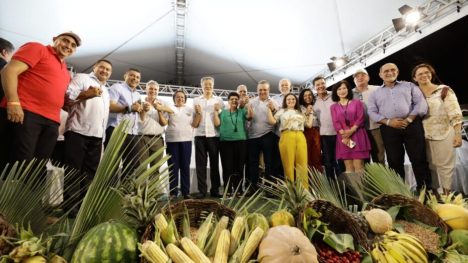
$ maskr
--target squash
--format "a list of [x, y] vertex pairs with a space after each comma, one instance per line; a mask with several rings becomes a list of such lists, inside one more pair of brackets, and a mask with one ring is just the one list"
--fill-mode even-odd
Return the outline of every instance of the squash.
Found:
[[260, 244], [258, 256], [258, 262], [263, 263], [318, 263], [317, 252], [315, 248], [308, 238], [297, 228], [284, 225], [280, 225], [269, 229]]
[[437, 205], [434, 209], [437, 214], [441, 217], [443, 221], [453, 229], [463, 229], [468, 230], [468, 209], [464, 208], [464, 207], [452, 204], [439, 204], [441, 205]]
[[393, 221], [391, 215], [386, 211], [381, 209], [375, 208], [377, 209], [372, 209], [368, 211], [363, 212], [364, 216], [370, 227], [373, 232], [377, 234], [383, 234], [387, 231], [391, 230], [393, 227]]

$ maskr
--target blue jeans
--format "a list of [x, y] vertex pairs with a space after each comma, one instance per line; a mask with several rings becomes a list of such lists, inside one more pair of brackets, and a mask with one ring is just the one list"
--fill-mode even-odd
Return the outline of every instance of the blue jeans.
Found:
[[180, 175], [181, 192], [184, 196], [190, 194], [190, 167], [192, 148], [192, 141], [186, 141], [184, 142], [167, 142], [167, 154], [171, 155], [168, 161], [168, 164], [170, 168], [170, 195], [177, 195], [178, 192], [179, 178]]

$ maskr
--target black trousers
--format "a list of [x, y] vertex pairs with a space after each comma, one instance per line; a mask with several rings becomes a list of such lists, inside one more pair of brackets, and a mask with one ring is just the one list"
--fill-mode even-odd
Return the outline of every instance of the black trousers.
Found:
[[[236, 141], [220, 141], [220, 149], [221, 161], [223, 169], [223, 178], [225, 189], [227, 186], [228, 182], [230, 182], [228, 192], [232, 192], [241, 184], [244, 177], [244, 166], [247, 150], [247, 144], [246, 140], [240, 140]], [[242, 187], [238, 189], [242, 192]]]
[[[93, 179], [101, 158], [102, 146], [102, 138], [86, 136], [72, 131], [68, 131], [64, 134], [65, 138], [65, 151], [64, 162], [67, 167], [67, 173], [70, 171], [69, 176], [66, 177], [64, 183], [64, 194], [66, 199], [70, 199], [72, 195], [78, 191], [80, 192], [79, 201], [84, 198], [87, 188]], [[71, 172], [70, 168], [76, 170]]]
[[210, 192], [213, 194], [218, 194], [220, 185], [219, 162], [219, 137], [215, 137], [195, 136], [195, 154], [196, 168], [198, 188], [199, 192], [206, 195], [207, 193], [207, 157], [209, 157], [210, 165], [210, 173], [211, 187]]
[[25, 160], [28, 161], [34, 158], [41, 160], [49, 159], [53, 153], [58, 135], [58, 131], [59, 123], [56, 122], [34, 113], [24, 110], [24, 120], [22, 124], [18, 123], [14, 123], [7, 121], [9, 136], [1, 139], [8, 142], [9, 142], [9, 159], [10, 163], [17, 161], [21, 161]]
[[93, 177], [98, 167], [101, 157], [102, 147], [102, 138], [87, 136], [72, 131], [68, 131], [64, 134], [65, 138], [65, 163], [72, 168], [83, 172]]
[[413, 170], [417, 183], [417, 188], [419, 189], [424, 185], [431, 188], [431, 176], [426, 157], [424, 130], [422, 125], [422, 121], [417, 117], [406, 129], [397, 129], [383, 125], [380, 128], [385, 147], [389, 167], [393, 169], [403, 178], [405, 177], [404, 164], [405, 150], [411, 162]]
[[265, 178], [271, 181], [275, 178], [281, 178], [281, 173], [279, 164], [281, 163], [279, 155], [278, 136], [272, 132], [268, 132], [268, 133], [260, 137], [256, 138], [248, 139], [247, 143], [248, 145], [248, 174], [246, 178], [254, 190], [257, 189], [257, 185], [259, 180], [259, 161], [260, 153], [263, 152], [263, 156], [265, 165]]
[[9, 157], [10, 141], [11, 135], [9, 121], [7, 120], [7, 116], [6, 109], [4, 108], [0, 108], [0, 138], [1, 142], [0, 151], [0, 173], [1, 173], [9, 161]]
[[336, 160], [336, 135], [320, 135], [321, 148], [322, 152], [323, 163], [325, 167], [325, 172], [328, 178], [333, 178], [338, 177], [341, 173], [345, 171], [344, 164], [343, 160]]
[[[122, 154], [122, 159], [124, 171], [123, 178], [132, 173], [138, 167], [139, 163], [139, 156], [141, 156], [139, 141], [140, 136], [127, 134], [127, 135], [121, 148]], [[107, 145], [115, 128], [116, 127], [110, 126], [106, 129], [106, 139], [103, 147], [107, 147]]]

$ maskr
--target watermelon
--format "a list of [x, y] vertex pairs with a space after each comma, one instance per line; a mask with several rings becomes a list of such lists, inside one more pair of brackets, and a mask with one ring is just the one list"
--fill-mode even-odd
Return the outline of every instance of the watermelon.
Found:
[[71, 263], [84, 263], [121, 262], [123, 263], [138, 262], [137, 245], [137, 237], [136, 230], [119, 221], [110, 221], [97, 225], [86, 233], [74, 251]]

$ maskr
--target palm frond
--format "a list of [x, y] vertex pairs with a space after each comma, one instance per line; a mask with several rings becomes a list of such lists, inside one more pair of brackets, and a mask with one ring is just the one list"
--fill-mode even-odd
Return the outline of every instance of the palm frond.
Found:
[[[60, 188], [53, 190], [51, 186], [54, 182], [48, 178], [50, 175], [46, 173], [46, 160], [38, 161], [34, 159], [28, 162], [24, 161], [20, 163], [18, 161], [11, 166], [5, 167], [0, 178], [3, 178], [0, 182], [0, 213], [4, 214], [12, 225], [18, 225], [21, 227], [31, 226], [32, 230], [37, 233], [43, 232], [46, 228], [46, 220], [47, 216], [46, 209], [50, 198], [58, 195], [62, 191]], [[66, 180], [73, 175], [73, 170], [69, 173], [64, 175], [64, 179]], [[70, 198], [67, 202], [71, 203], [76, 202], [76, 199]]]
[[345, 185], [336, 178], [329, 178], [325, 175], [321, 173], [316, 170], [309, 169], [309, 181], [311, 189], [311, 193], [314, 199], [320, 199], [328, 201], [341, 208], [346, 210], [348, 205], [347, 204], [347, 198], [346, 189]]
[[351, 185], [351, 187], [356, 187], [355, 191], [361, 191], [368, 200], [371, 200], [377, 196], [383, 194], [400, 194], [409, 197], [413, 197], [413, 194], [409, 185], [407, 185], [399, 175], [392, 169], [388, 167], [381, 164], [375, 163], [367, 164], [365, 168], [365, 174], [363, 178], [362, 185], [354, 186]]
[[113, 218], [121, 218], [120, 208], [121, 198], [113, 189], [119, 188], [119, 172], [118, 170], [122, 154], [120, 150], [126, 137], [124, 131], [128, 125], [128, 122], [122, 122], [114, 131], [106, 148], [102, 159], [98, 167], [95, 175], [90, 185], [81, 205], [76, 218], [70, 232], [70, 238], [68, 242], [67, 257], [71, 255], [74, 247], [84, 234], [93, 227], [98, 224]]

